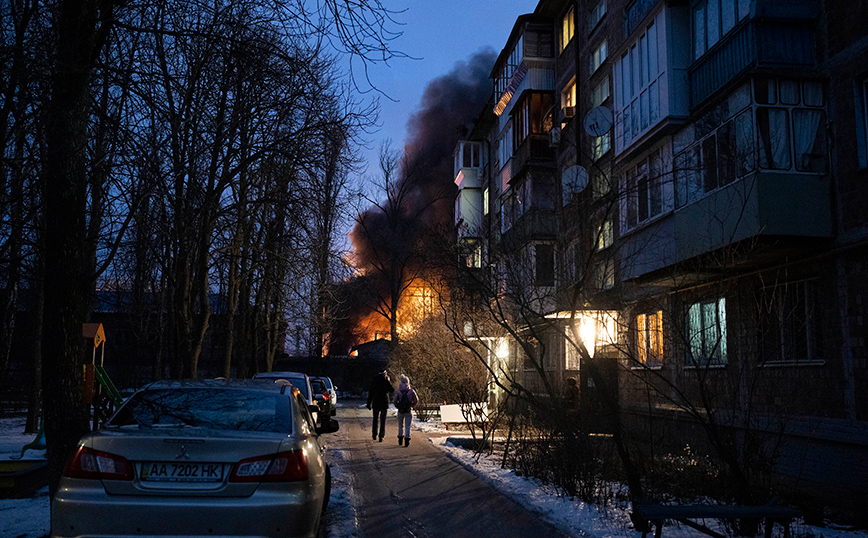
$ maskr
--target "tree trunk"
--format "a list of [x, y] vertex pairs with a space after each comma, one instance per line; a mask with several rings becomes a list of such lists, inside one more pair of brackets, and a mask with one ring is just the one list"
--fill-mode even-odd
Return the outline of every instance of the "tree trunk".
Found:
[[47, 113], [47, 154], [44, 195], [45, 213], [45, 296], [42, 381], [49, 478], [49, 494], [54, 496], [67, 458], [74, 448], [80, 436], [88, 430], [88, 411], [83, 398], [82, 360], [84, 349], [81, 331], [86, 312], [87, 283], [92, 272], [86, 265], [86, 148], [89, 101], [89, 83], [97, 21], [97, 2], [93, 0], [68, 0], [60, 2], [57, 20], [57, 61], [51, 84], [52, 94]]

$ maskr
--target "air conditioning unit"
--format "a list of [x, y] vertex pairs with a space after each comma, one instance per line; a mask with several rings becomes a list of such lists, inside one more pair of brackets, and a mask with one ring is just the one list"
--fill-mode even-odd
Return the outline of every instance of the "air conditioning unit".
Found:
[[564, 117], [565, 119], [569, 119], [574, 117], [576, 112], [576, 107], [572, 106], [568, 106], [563, 109], [564, 113]]

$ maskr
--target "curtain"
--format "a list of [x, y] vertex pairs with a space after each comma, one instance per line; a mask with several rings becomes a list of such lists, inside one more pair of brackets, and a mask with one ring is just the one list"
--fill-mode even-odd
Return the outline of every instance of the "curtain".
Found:
[[757, 118], [760, 149], [759, 155], [760, 167], [768, 169], [789, 169], [791, 164], [790, 160], [788, 115], [786, 109], [759, 107], [757, 111]]
[[822, 110], [802, 109], [794, 109], [793, 114], [793, 122], [795, 153], [795, 163], [798, 171], [826, 173], [826, 162], [824, 134], [821, 130], [823, 124], [822, 120], [824, 115]]

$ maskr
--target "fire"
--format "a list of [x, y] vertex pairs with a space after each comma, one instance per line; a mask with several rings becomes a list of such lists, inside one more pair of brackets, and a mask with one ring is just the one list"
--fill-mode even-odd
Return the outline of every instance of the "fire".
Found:
[[[422, 322], [427, 318], [435, 314], [439, 304], [437, 291], [422, 279], [415, 279], [405, 290], [400, 303], [397, 318], [397, 331], [399, 340], [405, 338], [415, 333]], [[356, 323], [355, 332], [361, 343], [382, 338], [391, 338], [389, 319], [379, 312], [370, 312], [364, 316]]]

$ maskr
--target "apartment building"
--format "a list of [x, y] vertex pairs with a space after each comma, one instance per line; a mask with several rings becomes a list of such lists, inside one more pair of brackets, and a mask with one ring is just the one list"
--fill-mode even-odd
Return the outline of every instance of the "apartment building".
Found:
[[[698, 444], [710, 422], [743, 450], [753, 446], [795, 490], [864, 507], [868, 504], [868, 333], [865, 322], [868, 282], [868, 36], [868, 8], [839, 0], [633, 0], [542, 0], [517, 22], [492, 72], [493, 96], [468, 140], [458, 145], [456, 221], [464, 225], [458, 236], [479, 254], [467, 262], [497, 268], [491, 274], [502, 290], [523, 289], [545, 328], [536, 336], [546, 353], [544, 372], [555, 387], [567, 376], [577, 376], [584, 391], [590, 394], [594, 385], [583, 362], [597, 361], [598, 371], [616, 377], [622, 420], [639, 446]], [[538, 371], [528, 372], [527, 386], [534, 387]], [[513, 345], [515, 362], [528, 349]], [[522, 260], [521, 270], [510, 271], [510, 260]], [[576, 350], [579, 338], [589, 353]]]

